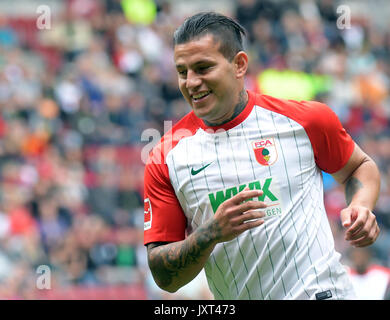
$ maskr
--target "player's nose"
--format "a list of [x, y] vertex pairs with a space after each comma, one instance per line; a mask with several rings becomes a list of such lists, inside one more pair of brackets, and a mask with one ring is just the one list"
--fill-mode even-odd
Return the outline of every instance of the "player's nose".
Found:
[[201, 78], [194, 72], [190, 70], [187, 73], [186, 84], [186, 88], [189, 89], [190, 93], [194, 89], [200, 86], [202, 82]]

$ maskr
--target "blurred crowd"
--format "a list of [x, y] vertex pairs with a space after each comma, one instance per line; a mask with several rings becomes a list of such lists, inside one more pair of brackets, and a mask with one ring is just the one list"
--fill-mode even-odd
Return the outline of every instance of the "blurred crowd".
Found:
[[[130, 299], [209, 298], [203, 279], [193, 283], [190, 291], [174, 295], [164, 294], [155, 288], [147, 268], [146, 251], [143, 245], [143, 171], [142, 150], [149, 141], [141, 138], [148, 129], [154, 129], [163, 134], [165, 120], [176, 121], [190, 111], [178, 89], [173, 59], [172, 34], [185, 17], [175, 9], [175, 0], [148, 1], [152, 6], [152, 23], [141, 23], [124, 14], [123, 0], [69, 0], [60, 1], [65, 8], [52, 16], [50, 29], [39, 29], [36, 24], [37, 14], [14, 16], [0, 15], [0, 299], [101, 298]], [[338, 26], [337, 1], [327, 0], [290, 1], [252, 0], [233, 1], [231, 14], [249, 31], [245, 46], [251, 58], [246, 88], [263, 92], [257, 76], [266, 69], [291, 70], [330, 75], [332, 82], [330, 90], [315, 97], [329, 105], [337, 113], [345, 128], [379, 166], [382, 179], [381, 194], [375, 211], [381, 228], [381, 235], [370, 249], [369, 263], [390, 267], [390, 101], [390, 25], [378, 26], [369, 15], [351, 15], [351, 26], [344, 28]], [[326, 207], [335, 237], [336, 247], [342, 254], [346, 264], [354, 267], [338, 216], [345, 203], [344, 193], [329, 175], [324, 174]], [[37, 289], [38, 266], [50, 266], [49, 290]], [[201, 6], [198, 11], [208, 10]]]

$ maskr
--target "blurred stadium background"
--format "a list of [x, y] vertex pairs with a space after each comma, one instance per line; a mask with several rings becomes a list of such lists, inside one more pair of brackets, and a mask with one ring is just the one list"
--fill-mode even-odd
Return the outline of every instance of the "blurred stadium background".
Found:
[[[148, 270], [143, 239], [143, 174], [142, 149], [150, 142], [141, 140], [142, 133], [152, 128], [163, 134], [165, 121], [179, 119], [190, 110], [178, 92], [172, 54], [172, 33], [186, 16], [200, 11], [215, 10], [235, 17], [249, 31], [246, 47], [250, 55], [250, 66], [246, 86], [252, 90], [294, 99], [313, 99], [325, 102], [337, 113], [347, 130], [380, 167], [382, 178], [381, 196], [375, 211], [382, 231], [378, 240], [370, 249], [369, 263], [390, 268], [390, 102], [389, 98], [390, 80], [390, 5], [387, 0], [355, 1], [309, 0], [296, 1], [246, 0], [195, 1], [173, 0], [1, 0], [0, 5], [0, 299], [211, 299], [203, 274], [175, 294], [164, 293], [155, 286]], [[353, 267], [348, 244], [344, 241], [338, 215], [345, 204], [343, 192], [329, 175], [324, 174], [326, 207], [335, 237], [336, 247], [343, 255], [344, 264]], [[49, 289], [39, 289], [36, 284], [41, 275], [38, 266], [49, 266]], [[38, 8], [44, 4], [51, 16], [39, 26], [37, 22], [42, 15]]]

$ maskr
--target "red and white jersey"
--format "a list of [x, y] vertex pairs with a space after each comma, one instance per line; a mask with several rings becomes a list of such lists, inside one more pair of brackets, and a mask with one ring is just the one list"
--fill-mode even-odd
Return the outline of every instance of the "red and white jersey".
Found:
[[352, 154], [354, 143], [330, 108], [321, 103], [277, 99], [269, 96], [256, 94], [248, 91], [249, 101], [241, 114], [231, 121], [219, 127], [208, 127], [191, 112], [186, 116], [166, 134], [152, 152], [145, 169], [145, 220], [144, 243], [180, 241], [212, 217], [220, 204], [245, 188], [262, 189], [264, 193], [258, 200], [268, 203], [264, 225], [248, 230], [233, 240], [216, 245], [205, 266], [206, 276], [211, 290], [217, 299], [354, 299], [352, 286], [346, 270], [339, 262], [340, 254], [335, 251], [333, 237], [324, 207], [321, 169], [330, 173], [336, 172], [344, 166]]
[[357, 299], [364, 300], [383, 300], [390, 285], [390, 269], [379, 265], [372, 265], [367, 269], [365, 273], [361, 274], [357, 273], [355, 269], [351, 268], [349, 270], [350, 275], [352, 282], [354, 288], [356, 293]]

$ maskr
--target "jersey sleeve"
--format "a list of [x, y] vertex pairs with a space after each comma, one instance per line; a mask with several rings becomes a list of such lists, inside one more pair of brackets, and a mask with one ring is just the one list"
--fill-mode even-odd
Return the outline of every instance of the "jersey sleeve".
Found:
[[311, 142], [316, 163], [319, 168], [324, 171], [331, 174], [336, 172], [345, 166], [352, 154], [355, 144], [353, 140], [343, 127], [337, 116], [333, 111], [333, 110], [323, 103], [311, 101], [309, 102], [301, 102], [304, 106], [307, 112], [302, 120], [303, 124]]
[[336, 172], [345, 166], [352, 154], [355, 144], [353, 140], [343, 127], [337, 116], [330, 107], [322, 103], [314, 101], [299, 101], [280, 99], [266, 95], [262, 95], [257, 97], [259, 105], [267, 109], [284, 115], [292, 119], [303, 126], [312, 146], [313, 151], [316, 164], [320, 169], [330, 174]]
[[170, 182], [168, 168], [164, 161], [156, 161], [151, 155], [145, 168], [144, 179], [144, 245], [153, 242], [173, 242], [185, 239], [186, 222], [186, 218]]

